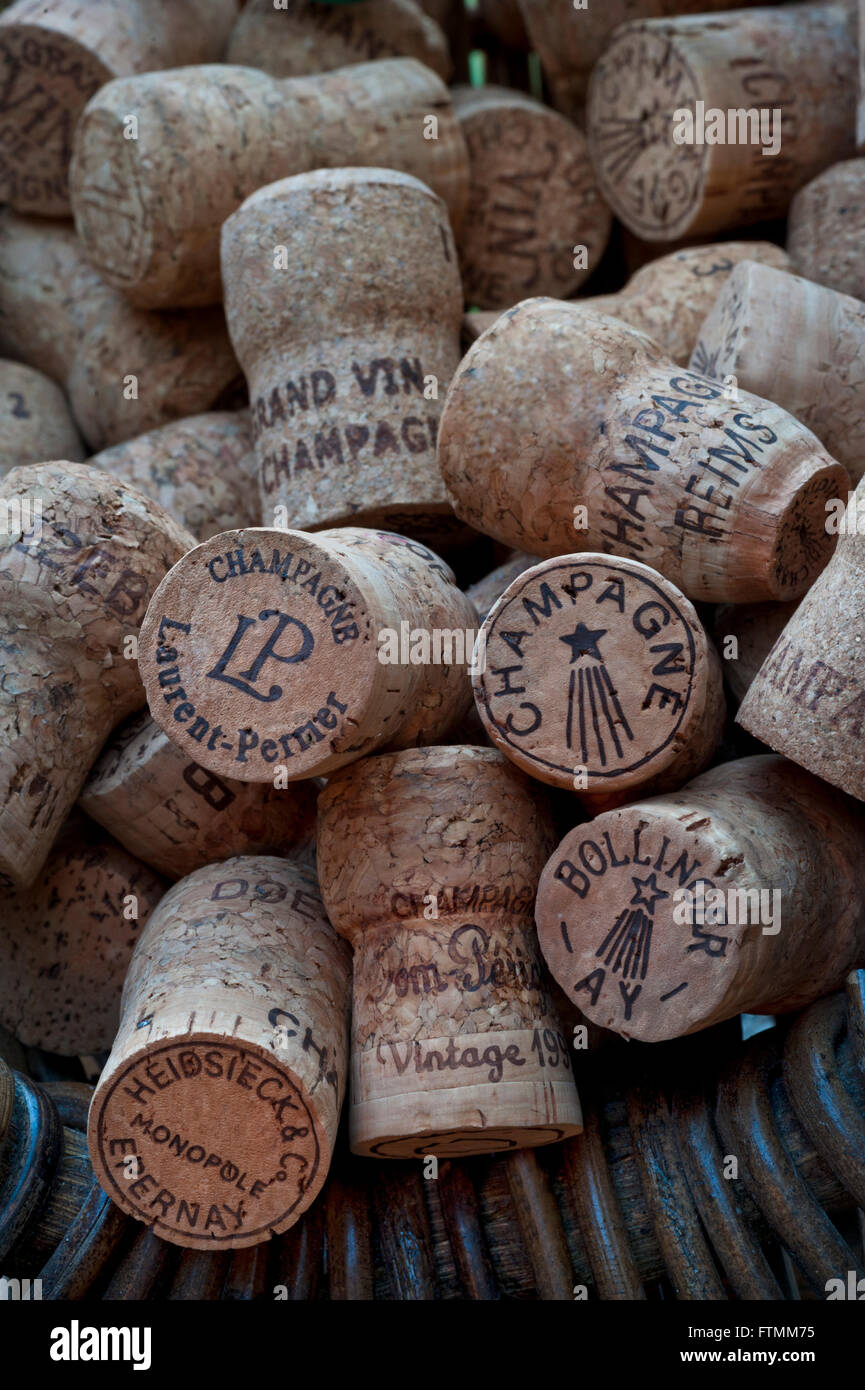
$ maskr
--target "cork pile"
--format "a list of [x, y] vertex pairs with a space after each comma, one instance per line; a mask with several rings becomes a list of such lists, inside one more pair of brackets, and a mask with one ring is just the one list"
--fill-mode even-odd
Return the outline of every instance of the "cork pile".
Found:
[[90, 1062], [89, 1157], [98, 1182], [119, 1209], [168, 1242], [197, 1251], [245, 1250], [287, 1232], [315, 1203], [340, 1153], [425, 1163], [567, 1143], [583, 1132], [580, 1090], [612, 1035], [654, 1045], [752, 1014], [783, 1018], [840, 989], [865, 959], [865, 102], [852, 0], [730, 8], [727, 0], [484, 0], [482, 7], [409, 0], [15, 0], [0, 15], [0, 1022], [24, 1046]]

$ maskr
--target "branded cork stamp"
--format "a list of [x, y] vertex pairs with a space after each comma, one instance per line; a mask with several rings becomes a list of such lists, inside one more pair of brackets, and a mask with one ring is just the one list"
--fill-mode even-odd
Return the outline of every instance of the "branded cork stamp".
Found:
[[259, 188], [226, 223], [221, 236], [226, 315], [234, 346], [249, 381], [253, 431], [259, 464], [263, 521], [270, 523], [281, 509], [284, 524], [310, 529], [350, 524], [394, 527], [393, 512], [420, 538], [435, 544], [455, 526], [436, 461], [437, 430], [445, 391], [458, 363], [462, 298], [456, 251], [444, 203], [415, 178], [392, 170], [357, 168], [304, 174]]
[[649, 337], [611, 317], [568, 302], [534, 298], [503, 314], [464, 357], [447, 394], [439, 437], [439, 462], [455, 511], [464, 521], [505, 543], [544, 557], [587, 550], [618, 554], [651, 565], [692, 599], [739, 602], [794, 599], [804, 593], [827, 562], [836, 542], [825, 526], [827, 500], [847, 492], [846, 472], [807, 428], [774, 404], [742, 391], [731, 397], [721, 384], [671, 363]]
[[140, 668], [153, 718], [189, 757], [218, 774], [244, 781], [273, 781], [277, 763], [287, 780], [323, 775], [389, 741], [397, 746], [436, 741], [461, 719], [471, 701], [466, 665], [385, 663], [379, 659], [379, 633], [409, 629], [470, 630], [477, 621], [470, 601], [457, 589], [452, 572], [437, 556], [403, 537], [351, 528], [316, 534], [254, 528], [220, 534], [189, 552], [160, 585], [145, 616], [140, 635]]
[[595, 1023], [640, 1041], [657, 1041], [696, 1031], [741, 1012], [774, 1014], [792, 1011], [838, 987], [865, 947], [865, 919], [860, 908], [865, 827], [854, 805], [786, 759], [771, 755], [746, 758], [713, 768], [675, 794], [639, 801], [570, 830], [541, 873], [535, 912], [540, 944], [550, 970], [574, 1003]]
[[346, 1085], [350, 954], [326, 920], [314, 875], [299, 865], [267, 856], [241, 856], [201, 869], [174, 886], [158, 906], [139, 942], [124, 987], [121, 1026], [92, 1102], [87, 1133], [91, 1157], [99, 1182], [117, 1204], [170, 1242], [198, 1249], [243, 1248], [266, 1240], [292, 1226], [320, 1192], [328, 1170]]
[[323, 898], [332, 923], [354, 948], [350, 1140], [354, 1152], [379, 1157], [458, 1156], [543, 1145], [579, 1132], [582, 1121], [566, 1040], [556, 1015], [530, 921], [537, 874], [553, 840], [550, 814], [539, 791], [494, 749], [437, 747], [375, 756], [332, 776], [319, 801], [318, 863]]
[[546, 561], [524, 572], [506, 589], [484, 622], [485, 663], [472, 675], [475, 697], [482, 722], [494, 744], [523, 770], [544, 782], [589, 796], [623, 791], [650, 784], [653, 790], [681, 784], [707, 764], [721, 736], [724, 714], [720, 664], [691, 604], [676, 588], [649, 567], [630, 560], [579, 554]]
[[784, 215], [796, 190], [828, 164], [854, 153], [856, 55], [853, 7], [840, 3], [734, 10], [719, 16], [683, 15], [621, 25], [593, 70], [587, 104], [589, 143], [603, 196], [629, 229], [645, 240], [667, 240], [704, 234]]
[[122, 726], [106, 744], [79, 797], [79, 805], [138, 858], [174, 880], [206, 865], [240, 854], [310, 855], [314, 841], [316, 784], [300, 781], [288, 788], [221, 777], [197, 763], [163, 732], [146, 709]]
[[83, 464], [57, 462], [13, 469], [0, 483], [4, 524], [0, 530], [0, 626], [7, 676], [0, 691], [0, 881], [26, 887], [39, 870], [111, 727], [145, 703], [133, 646], [148, 600], [161, 577], [194, 541], [168, 514], [130, 485]]
[[[430, 186], [444, 201], [457, 228], [468, 198], [468, 160], [464, 140], [452, 110], [447, 88], [431, 69], [411, 58], [394, 58], [280, 82], [253, 68], [214, 64], [122, 79], [106, 84], [88, 104], [77, 127], [69, 180], [76, 228], [91, 260], [106, 280], [141, 308], [175, 308], [218, 303], [222, 297], [219, 256], [221, 225], [254, 190], [273, 181], [314, 169], [365, 166], [404, 170]], [[125, 139], [123, 132], [130, 111], [138, 116], [139, 139]], [[321, 291], [326, 280], [315, 260], [313, 244], [305, 247]], [[384, 271], [396, 258], [389, 256], [380, 262]]]

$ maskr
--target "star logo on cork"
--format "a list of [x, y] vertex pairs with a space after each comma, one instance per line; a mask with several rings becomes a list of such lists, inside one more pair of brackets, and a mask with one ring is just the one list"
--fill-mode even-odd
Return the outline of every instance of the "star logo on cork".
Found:
[[518, 577], [494, 607], [485, 622], [486, 665], [473, 679], [479, 713], [494, 742], [535, 777], [576, 791], [575, 768], [585, 770], [584, 790], [602, 791], [655, 775], [674, 759], [685, 733], [676, 738], [689, 709], [697, 660], [696, 619], [687, 613], [687, 601], [666, 580], [638, 562], [612, 557], [572, 556], [542, 563]]
[[645, 979], [648, 971], [655, 906], [658, 901], [669, 898], [670, 894], [659, 888], [654, 871], [644, 879], [632, 876], [635, 891], [628, 906], [619, 914], [612, 928], [595, 954], [615, 975], [621, 971], [623, 979]]

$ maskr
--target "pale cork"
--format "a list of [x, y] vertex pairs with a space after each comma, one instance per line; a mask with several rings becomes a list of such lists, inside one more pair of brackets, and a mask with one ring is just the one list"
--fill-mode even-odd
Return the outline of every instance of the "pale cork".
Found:
[[834, 165], [798, 191], [791, 205], [787, 233], [787, 246], [793, 270], [808, 279], [861, 300], [865, 299], [865, 158], [847, 160]]
[[15, 467], [63, 457], [78, 463], [84, 460], [86, 451], [64, 395], [56, 383], [35, 369], [14, 361], [0, 360], [0, 477]]
[[415, 58], [437, 73], [445, 82], [450, 78], [452, 66], [447, 41], [439, 24], [412, 0], [360, 0], [348, 5], [323, 4], [320, 0], [287, 0], [277, 11], [272, 0], [248, 0], [230, 35], [225, 55], [227, 63], [259, 68], [276, 78], [298, 77], [360, 63], [398, 57]]
[[24, 888], [34, 880], [111, 727], [146, 702], [132, 646], [150, 596], [167, 569], [195, 542], [171, 517], [134, 488], [84, 464], [59, 462], [16, 468], [0, 482], [0, 499], [5, 505], [5, 528], [0, 533], [0, 624], [9, 677], [0, 690], [0, 881]]
[[[740, 1013], [777, 1014], [796, 1010], [842, 985], [847, 972], [865, 959], [865, 920], [861, 908], [865, 854], [865, 826], [854, 805], [784, 758], [768, 755], [742, 759], [713, 768], [675, 794], [640, 801], [602, 815], [568, 833], [547, 864], [540, 879], [535, 912], [541, 948], [556, 981], [592, 1022], [639, 1041], [654, 1042], [697, 1031]], [[731, 890], [769, 895], [746, 902], [727, 897]], [[674, 896], [683, 889], [694, 895], [692, 914], [688, 900]], [[716, 908], [711, 889], [726, 895]], [[701, 882], [705, 902], [700, 909], [697, 886]]]
[[156, 501], [200, 541], [231, 528], [258, 524], [261, 516], [256, 493], [258, 470], [253, 448], [249, 412], [244, 410], [212, 412], [191, 416], [95, 454], [88, 462], [130, 482]]
[[[209, 305], [221, 300], [220, 227], [246, 197], [265, 184], [313, 169], [356, 165], [392, 167], [419, 177], [444, 199], [456, 227], [461, 219], [468, 194], [468, 160], [462, 133], [451, 109], [448, 89], [432, 70], [409, 58], [359, 64], [316, 76], [277, 80], [256, 69], [225, 65], [208, 65], [120, 80], [104, 87], [88, 105], [76, 130], [70, 185], [76, 226], [92, 261], [106, 279], [143, 309]], [[130, 111], [139, 114], [139, 140], [123, 140], [123, 122]]]
[[721, 739], [725, 714], [720, 661], [692, 605], [674, 585], [640, 562], [588, 552], [547, 560], [521, 573], [494, 604], [481, 629], [483, 660], [477, 662], [471, 681], [480, 718], [493, 744], [524, 772], [545, 783], [576, 793], [589, 804], [598, 796], [646, 794], [678, 787], [705, 768]]
[[459, 238], [460, 263], [466, 302], [484, 309], [505, 308], [530, 295], [548, 295], [565, 298], [572, 294], [593, 274], [606, 248], [613, 219], [600, 194], [583, 133], [572, 122], [525, 94], [503, 87], [487, 85], [479, 88], [457, 87], [453, 89], [454, 108], [468, 146], [470, 170], [470, 200]]
[[30, 888], [0, 896], [4, 927], [0, 935], [0, 1021], [24, 1044], [67, 1056], [100, 1052], [110, 1048], [118, 1025], [122, 986], [135, 943], [149, 915], [170, 885], [111, 839], [109, 835], [79, 814], [67, 821], [39, 875]]
[[817, 775], [861, 800], [865, 800], [865, 745], [862, 734], [865, 717], [865, 692], [860, 655], [865, 634], [861, 590], [865, 577], [865, 480], [859, 484], [847, 508], [833, 560], [805, 596], [753, 680], [737, 716], [739, 723], [762, 741]]
[[517, 0], [529, 38], [528, 46], [538, 53], [554, 106], [572, 119], [582, 121], [590, 75], [616, 28], [626, 22], [668, 14], [709, 13], [730, 8], [730, 0], [609, 0], [599, 6], [588, 1], [583, 9], [576, 9], [572, 0]]
[[[388, 743], [398, 747], [440, 742], [461, 719], [472, 701], [468, 671], [477, 620], [473, 607], [456, 586], [452, 571], [436, 556], [405, 537], [353, 528], [317, 533], [251, 528], [218, 535], [186, 554], [155, 592], [141, 628], [139, 663], [152, 716], [185, 753], [215, 773], [247, 782], [273, 782], [275, 774], [290, 781], [324, 775]], [[399, 650], [402, 631], [429, 634], [424, 663]], [[440, 640], [437, 658], [433, 638], [446, 632], [462, 634], [463, 662]], [[395, 650], [383, 640], [390, 632]]]
[[[603, 196], [627, 228], [647, 241], [665, 241], [711, 233], [785, 215], [794, 193], [827, 166], [854, 153], [856, 65], [854, 12], [847, 3], [789, 5], [650, 20], [621, 26], [593, 70], [588, 99], [589, 144]], [[675, 113], [696, 110], [700, 101], [705, 112], [720, 111], [726, 124], [728, 111], [764, 113], [766, 131], [735, 132], [733, 143], [676, 142], [685, 132]], [[771, 118], [774, 111], [780, 146], [774, 154], [763, 154], [772, 137]]]
[[500, 541], [546, 558], [580, 549], [625, 555], [654, 567], [693, 600], [745, 602], [794, 599], [804, 593], [830, 557], [836, 539], [825, 531], [825, 501], [846, 493], [848, 476], [810, 431], [777, 406], [741, 391], [737, 403], [726, 399], [719, 384], [673, 364], [647, 336], [615, 319], [566, 302], [537, 298], [508, 311], [472, 346], [454, 377], [445, 404], [439, 438], [439, 462], [457, 516]]
[[124, 987], [120, 1028], [91, 1105], [87, 1135], [94, 1171], [104, 1189], [121, 1208], [172, 1243], [201, 1250], [237, 1249], [261, 1243], [291, 1227], [314, 1200], [326, 1179], [346, 1087], [351, 954], [327, 921], [314, 875], [297, 864], [270, 856], [242, 856], [201, 869], [174, 886], [163, 899], [138, 942]]
[[[698, 338], [699, 330], [733, 269], [741, 260], [747, 259], [784, 269], [789, 267], [789, 256], [772, 242], [752, 242], [742, 241], [711, 244], [685, 248], [656, 258], [636, 271], [621, 291], [601, 296], [590, 296], [574, 301], [574, 305], [618, 318], [650, 336], [674, 362], [687, 365]], [[482, 312], [465, 314], [463, 321], [463, 333], [469, 345], [496, 320], [498, 313]]]
[[146, 313], [134, 308], [89, 265], [71, 226], [7, 212], [0, 217], [0, 352], [41, 371], [64, 388], [79, 430], [94, 452], [156, 428], [172, 420], [209, 410], [240, 376], [220, 308], [172, 313]]
[[702, 326], [690, 363], [693, 369], [722, 382], [732, 378], [736, 385], [781, 405], [817, 435], [829, 453], [844, 466], [855, 484], [865, 472], [865, 303], [812, 282], [765, 265], [744, 261], [733, 272]]
[[21, 211], [56, 217], [69, 216], [68, 171], [75, 125], [86, 104], [104, 83], [118, 76], [182, 64], [214, 61], [220, 56], [238, 11], [236, 0], [36, 0], [18, 0], [0, 15], [0, 62], [4, 70], [0, 117], [4, 134], [0, 170], [0, 200]]
[[458, 531], [436, 461], [436, 439], [445, 392], [460, 359], [459, 332], [462, 298], [456, 251], [444, 203], [412, 176], [389, 169], [318, 170], [260, 188], [225, 224], [221, 238], [226, 317], [234, 348], [248, 381], [264, 523], [314, 530], [328, 526], [357, 525], [406, 531], [438, 549]]
[[[740, 604], [719, 605], [714, 614], [713, 628], [716, 647], [722, 659], [722, 670], [725, 681], [736, 702], [740, 703], [783, 629], [797, 608], [797, 602], [784, 603]], [[735, 638], [735, 647], [730, 640]]]
[[462, 1156], [545, 1144], [579, 1132], [582, 1122], [567, 1041], [561, 1033], [531, 922], [537, 876], [554, 839], [549, 812], [540, 792], [493, 749], [441, 747], [371, 757], [333, 777], [319, 800], [318, 853], [322, 895], [334, 927], [354, 945], [354, 959], [349, 1136], [353, 1152], [379, 1157]]
[[537, 557], [515, 550], [511, 556], [466, 590], [466, 595], [472, 603], [481, 621], [485, 618], [495, 603], [515, 579], [527, 569], [537, 564]]
[[220, 777], [193, 760], [158, 727], [146, 710], [123, 725], [106, 744], [79, 797], [81, 807], [139, 859], [175, 881], [201, 867], [241, 854], [270, 854], [287, 857], [308, 857], [315, 840], [316, 783], [300, 782], [281, 790], [268, 783], [255, 783]]

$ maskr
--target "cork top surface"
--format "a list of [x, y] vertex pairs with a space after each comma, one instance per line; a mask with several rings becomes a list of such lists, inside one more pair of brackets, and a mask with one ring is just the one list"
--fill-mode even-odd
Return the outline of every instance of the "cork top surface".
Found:
[[421, 192], [438, 202], [438, 196], [421, 180], [410, 174], [394, 169], [361, 166], [344, 168], [323, 168], [290, 176], [258, 188], [244, 200], [236, 215], [240, 218], [245, 210], [298, 193], [322, 191], [338, 191], [364, 186], [372, 187], [377, 186], [403, 187]]
[[288, 767], [289, 777], [314, 775], [328, 756], [351, 749], [361, 713], [366, 709], [381, 668], [376, 658], [376, 624], [368, 601], [342, 557], [319, 541], [301, 532], [252, 528], [220, 534], [192, 550], [170, 571], [155, 593], [141, 629], [139, 663], [152, 714], [162, 729], [201, 765], [243, 781], [270, 781], [275, 763]]
[[637, 785], [657, 775], [675, 759], [706, 704], [707, 640], [693, 607], [675, 586], [641, 562], [595, 554], [565, 556], [539, 564], [520, 575], [496, 602], [483, 625], [485, 661], [472, 677], [479, 715], [495, 745], [533, 777], [564, 788], [609, 792]]

